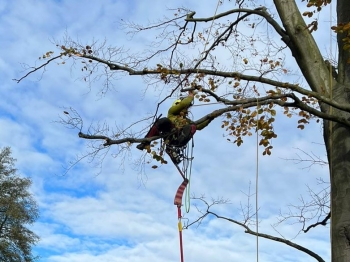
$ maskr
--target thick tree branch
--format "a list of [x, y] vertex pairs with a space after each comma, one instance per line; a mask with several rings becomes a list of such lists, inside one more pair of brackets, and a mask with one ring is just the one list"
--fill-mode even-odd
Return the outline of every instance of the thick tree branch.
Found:
[[146, 142], [150, 142], [158, 139], [163, 137], [161, 136], [156, 136], [149, 138], [144, 138], [140, 139], [131, 137], [127, 138], [120, 139], [114, 140], [116, 139], [111, 139], [110, 137], [102, 135], [92, 135], [79, 132], [78, 135], [81, 138], [89, 140], [105, 140], [105, 143], [102, 145], [107, 147], [114, 144], [133, 143]]
[[[334, 121], [350, 127], [350, 121], [338, 116], [334, 115], [330, 115], [319, 111], [309, 106], [304, 103], [297, 97], [291, 93], [289, 94], [280, 95], [272, 96], [268, 96], [259, 98], [255, 98], [243, 99], [230, 102], [230, 106], [216, 110], [193, 122], [194, 124], [198, 125], [208, 120], [212, 120], [228, 112], [232, 112], [240, 110], [244, 108], [249, 108], [257, 106], [269, 105], [271, 103], [278, 105], [282, 107], [297, 107], [314, 115], [323, 119]], [[104, 146], [108, 146], [116, 144], [131, 143], [146, 142], [150, 142], [157, 139], [162, 138], [162, 136], [160, 136], [149, 138], [138, 138], [128, 137], [121, 139], [113, 139], [107, 136], [101, 135], [92, 135], [79, 132], [78, 137], [91, 140], [105, 140]], [[287, 102], [280, 99], [282, 98], [289, 98], [295, 101], [292, 102]]]
[[[307, 90], [303, 88], [296, 84], [290, 84], [292, 83], [278, 81], [260, 76], [256, 76], [243, 74], [238, 72], [234, 72], [211, 70], [205, 69], [187, 68], [189, 69], [173, 70], [168, 70], [167, 73], [170, 74], [181, 75], [200, 74], [225, 77], [226, 78], [234, 78], [242, 80], [251, 81], [267, 84], [274, 87], [278, 87], [297, 92], [304, 95], [316, 98], [319, 102], [327, 104], [335, 108], [348, 112], [350, 112], [350, 105], [346, 104], [341, 104], [334, 101], [330, 99], [326, 96], [314, 91]], [[93, 56], [87, 55], [81, 55], [81, 56], [107, 65], [112, 70], [126, 71], [130, 75], [157, 75], [161, 74], [160, 70], [152, 70], [146, 69], [142, 70], [136, 70], [129, 67], [116, 64], [110, 62]]]
[[203, 18], [193, 18], [193, 15], [189, 17], [186, 18], [185, 21], [194, 22], [207, 22], [218, 19], [236, 13], [247, 13], [241, 18], [246, 18], [248, 15], [255, 14], [260, 16], [266, 19], [266, 20], [275, 30], [282, 38], [286, 43], [288, 46], [286, 39], [289, 39], [287, 35], [280, 25], [279, 25], [277, 21], [273, 19], [270, 15], [266, 10], [266, 7], [258, 7], [260, 8], [252, 9], [247, 9], [243, 8], [233, 9], [226, 12], [221, 13], [211, 17]]
[[291, 51], [294, 57], [311, 89], [312, 90], [320, 94], [327, 94], [328, 97], [331, 89], [330, 84], [329, 73], [326, 65], [318, 47], [304, 20], [296, 3], [295, 0], [273, 0], [281, 20], [292, 44]]

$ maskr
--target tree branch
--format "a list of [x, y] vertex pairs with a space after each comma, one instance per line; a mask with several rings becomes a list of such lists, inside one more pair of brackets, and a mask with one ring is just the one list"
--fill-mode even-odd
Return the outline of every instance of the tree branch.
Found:
[[[283, 238], [272, 236], [268, 234], [260, 233], [261, 232], [258, 233], [252, 230], [245, 224], [236, 220], [222, 216], [219, 215], [214, 212], [210, 211], [210, 207], [214, 204], [210, 205], [202, 198], [194, 198], [201, 201], [207, 206], [206, 211], [202, 213], [202, 215], [195, 221], [202, 221], [205, 217], [209, 215], [209, 214], [214, 216], [217, 218], [225, 220], [240, 226], [244, 228], [246, 233], [267, 239], [285, 244], [291, 247], [301, 251], [316, 259], [317, 261], [321, 262], [325, 262], [319, 255], [312, 251], [291, 241], [287, 240]], [[190, 227], [189, 226], [195, 224], [193, 223], [189, 224], [184, 228]]]
[[60, 54], [60, 55], [53, 57], [49, 59], [44, 63], [37, 67], [33, 67], [32, 70], [31, 70], [25, 74], [25, 75], [18, 79], [11, 79], [17, 82], [18, 83], [31, 74], [43, 68], [49, 64], [51, 62], [63, 56], [65, 54]]
[[[195, 68], [189, 68], [187, 69], [183, 69], [177, 70], [173, 69], [166, 72], [169, 74], [181, 75], [198, 74], [202, 74], [207, 75], [218, 76], [226, 78], [233, 78], [243, 80], [256, 82], [260, 83], [267, 84], [274, 87], [279, 87], [285, 89], [294, 91], [304, 95], [316, 98], [320, 102], [327, 104], [335, 108], [348, 112], [350, 112], [350, 105], [346, 104], [340, 104], [317, 92], [308, 90], [305, 89], [296, 84], [292, 84], [285, 82], [278, 81], [260, 76], [256, 76], [243, 74], [238, 72], [232, 72], [212, 70]], [[147, 69], [141, 70], [136, 70], [126, 66], [122, 66], [91, 55], [78, 55], [87, 59], [94, 60], [103, 64], [106, 64], [111, 70], [115, 70], [124, 71], [132, 75], [157, 75], [162, 73], [160, 69], [152, 70]]]
[[331, 218], [331, 212], [329, 212], [327, 216], [321, 221], [313, 224], [309, 226], [304, 230], [302, 231], [305, 233], [307, 233], [310, 229], [315, 227], [319, 225], [327, 226], [325, 225], [327, 225], [327, 221]]
[[221, 13], [211, 17], [203, 18], [193, 18], [193, 15], [186, 18], [185, 21], [194, 22], [207, 22], [218, 19], [236, 13], [248, 13], [245, 15], [241, 17], [244, 18], [248, 16], [248, 15], [255, 14], [260, 16], [266, 19], [266, 20], [275, 30], [282, 38], [282, 39], [288, 46], [289, 42], [285, 40], [290, 38], [288, 36], [286, 33], [278, 23], [276, 20], [274, 20], [266, 10], [266, 7], [258, 7], [260, 8], [252, 9], [247, 9], [243, 8], [233, 9], [226, 12]]
[[[208, 120], [212, 120], [226, 113], [252, 107], [259, 105], [259, 106], [268, 105], [272, 103], [276, 104], [282, 107], [297, 107], [314, 115], [318, 117], [340, 123], [350, 127], [350, 121], [338, 116], [334, 115], [329, 115], [325, 113], [319, 111], [313, 108], [308, 106], [301, 101], [293, 93], [273, 96], [268, 96], [259, 98], [255, 98], [243, 99], [230, 102], [230, 106], [216, 110], [193, 122], [196, 126]], [[129, 143], [146, 142], [150, 142], [157, 139], [162, 138], [162, 136], [158, 136], [149, 138], [141, 138], [128, 137], [120, 139], [111, 139], [110, 137], [103, 135], [92, 135], [79, 132], [78, 135], [81, 138], [92, 140], [105, 140], [104, 146], [108, 146], [116, 144]], [[293, 102], [287, 102], [280, 99], [282, 98], [290, 98], [294, 100]]]

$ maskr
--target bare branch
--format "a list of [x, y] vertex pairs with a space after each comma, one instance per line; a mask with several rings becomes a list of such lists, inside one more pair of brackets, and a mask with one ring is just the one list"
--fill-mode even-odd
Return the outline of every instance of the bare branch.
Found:
[[[290, 204], [288, 207], [288, 212], [284, 213], [280, 212], [280, 217], [278, 222], [276, 225], [289, 220], [294, 224], [298, 223], [302, 224], [302, 229], [298, 233], [298, 234], [302, 231], [306, 233], [312, 228], [321, 225], [326, 225], [327, 221], [330, 217], [330, 187], [328, 182], [321, 181], [321, 184], [327, 184], [327, 186], [316, 192], [307, 185], [309, 196], [311, 197], [310, 200], [305, 200], [303, 196], [299, 197], [300, 205], [294, 205]], [[307, 226], [307, 223], [313, 222], [313, 221], [317, 220], [309, 226]]]
[[62, 57], [65, 54], [60, 54], [60, 55], [53, 57], [49, 59], [44, 63], [37, 67], [33, 67], [32, 70], [31, 70], [25, 74], [25, 75], [18, 79], [12, 79], [18, 83], [20, 83], [23, 79], [27, 77], [31, 74], [41, 69], [46, 67], [49, 63], [57, 59]]
[[287, 158], [289, 159], [282, 158], [282, 159], [290, 161], [294, 161], [296, 164], [303, 163], [308, 163], [308, 165], [302, 168], [305, 169], [305, 168], [309, 169], [314, 165], [319, 165], [321, 166], [328, 165], [328, 162], [324, 160], [319, 156], [312, 152], [311, 153], [307, 152], [306, 151], [299, 148], [295, 148], [300, 151], [305, 156], [302, 156], [297, 153], [296, 152], [297, 158]]
[[247, 9], [243, 8], [233, 9], [226, 12], [221, 13], [211, 17], [203, 18], [193, 18], [193, 15], [186, 18], [185, 21], [194, 22], [208, 22], [214, 20], [236, 13], [245, 13], [247, 14], [241, 17], [241, 18], [245, 19], [248, 15], [255, 14], [261, 16], [266, 19], [267, 22], [272, 25], [275, 30], [282, 38], [287, 44], [288, 45], [289, 43], [285, 41], [287, 39], [287, 35], [286, 33], [277, 22], [277, 21], [272, 18], [266, 10], [266, 7], [258, 7], [260, 8], [252, 9]]
[[[306, 248], [291, 241], [287, 240], [283, 238], [277, 237], [267, 234], [262, 233], [258, 233], [250, 229], [246, 224], [230, 218], [218, 215], [217, 213], [210, 211], [210, 208], [216, 203], [209, 204], [202, 198], [196, 198], [196, 199], [201, 201], [205, 204], [207, 208], [205, 213], [203, 212], [201, 216], [196, 220], [201, 222], [203, 219], [209, 215], [215, 216], [216, 217], [227, 221], [240, 226], [244, 228], [246, 233], [267, 239], [285, 244], [289, 246], [305, 253], [314, 258], [318, 261], [321, 262], [325, 262], [319, 255], [312, 251]], [[188, 224], [187, 228], [192, 225], [196, 223], [194, 222], [189, 224]]]
[[304, 230], [303, 229], [304, 233], [307, 233], [310, 229], [315, 227], [319, 225], [327, 226], [325, 225], [327, 225], [327, 221], [331, 218], [331, 212], [329, 212], [327, 216], [321, 221], [316, 223], [309, 226]]

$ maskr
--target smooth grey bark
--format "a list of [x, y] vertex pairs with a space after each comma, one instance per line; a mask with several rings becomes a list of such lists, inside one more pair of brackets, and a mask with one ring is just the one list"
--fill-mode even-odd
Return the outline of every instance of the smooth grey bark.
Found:
[[[330, 133], [328, 137], [324, 137], [328, 148], [330, 164], [331, 184], [331, 233], [332, 261], [341, 262], [350, 261], [350, 129], [340, 124], [334, 124], [330, 127]], [[350, 85], [350, 65], [348, 62], [350, 55], [349, 50], [344, 50], [344, 41], [342, 40], [346, 35], [338, 33], [337, 38], [339, 54], [338, 55], [338, 75], [333, 90], [333, 99], [345, 104], [350, 104], [350, 95], [349, 91]], [[348, 23], [350, 20], [350, 8], [349, 1], [345, 0], [337, 0], [337, 23]], [[333, 114], [343, 115], [344, 117], [349, 118], [350, 114], [338, 110], [334, 110]]]
[[[349, 51], [343, 49], [344, 41], [341, 40], [346, 36], [339, 34], [337, 37], [339, 53], [338, 64], [338, 75], [336, 79], [332, 77], [332, 75], [324, 62], [317, 45], [307, 27], [294, 0], [274, 0], [277, 9], [290, 41], [289, 47], [311, 89], [321, 94], [325, 94], [334, 101], [344, 104], [350, 104], [350, 66], [348, 62], [350, 55]], [[342, 124], [326, 121], [324, 121], [324, 139], [326, 146], [329, 163], [331, 188], [331, 226], [330, 230], [331, 238], [332, 262], [346, 262], [350, 261], [350, 129]], [[350, 21], [350, 6], [348, 0], [337, 0], [337, 19], [338, 23], [346, 23]], [[349, 113], [320, 104], [322, 112], [344, 117], [350, 119]]]

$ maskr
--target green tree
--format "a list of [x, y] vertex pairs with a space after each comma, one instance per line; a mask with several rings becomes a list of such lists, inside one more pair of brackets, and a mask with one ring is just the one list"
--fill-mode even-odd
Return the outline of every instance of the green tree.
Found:
[[9, 147], [5, 147], [0, 152], [0, 260], [10, 262], [26, 262], [35, 261], [36, 257], [32, 253], [32, 247], [39, 239], [37, 235], [27, 228], [27, 225], [33, 224], [38, 217], [38, 209], [36, 203], [31, 194], [28, 190], [31, 184], [31, 180], [28, 178], [20, 178], [16, 173], [17, 171], [14, 167], [15, 160], [11, 156], [11, 151]]
[[[238, 0], [235, 8], [209, 17], [198, 17], [194, 11], [180, 8], [168, 19], [145, 26], [129, 23], [122, 24], [133, 34], [154, 30], [161, 33], [154, 39], [154, 49], [132, 54], [120, 47], [101, 45], [95, 42], [85, 44], [76, 42], [68, 38], [57, 44], [60, 53], [56, 55], [50, 50], [41, 57], [43, 63], [39, 66], [29, 68], [28, 74], [17, 80], [19, 82], [28, 75], [44, 68], [52, 61], [60, 61], [64, 63], [69, 60], [82, 62], [83, 79], [87, 81], [100, 78], [99, 72], [106, 72], [105, 85], [101, 92], [105, 93], [113, 83], [111, 80], [118, 76], [143, 76], [147, 84], [165, 83], [168, 92], [162, 102], [181, 91], [197, 89], [199, 92], [197, 96], [198, 101], [203, 104], [214, 101], [222, 105], [221, 109], [216, 110], [195, 121], [196, 124], [224, 115], [222, 126], [232, 138], [232, 142], [240, 146], [245, 138], [257, 130], [260, 136], [260, 145], [264, 148], [263, 155], [270, 155], [272, 149], [271, 140], [277, 137], [273, 128], [276, 114], [280, 111], [288, 117], [295, 116], [299, 118], [297, 128], [302, 129], [311, 121], [322, 121], [330, 174], [331, 193], [331, 210], [325, 213], [321, 224], [325, 224], [331, 218], [331, 237], [332, 261], [341, 262], [350, 261], [350, 157], [350, 98], [349, 94], [350, 74], [350, 6], [347, 0], [309, 0], [298, 3], [309, 10], [302, 13], [295, 0], [274, 0], [268, 8], [260, 5], [255, 1]], [[117, 132], [109, 132], [110, 128], [100, 128], [83, 130], [82, 120], [77, 111], [65, 112], [64, 123], [79, 130], [79, 138], [101, 141], [90, 155], [94, 157], [97, 153], [114, 145], [119, 153], [128, 148], [125, 144], [144, 141], [122, 129]], [[321, 53], [320, 45], [316, 42], [313, 35], [320, 26], [323, 31], [336, 33], [337, 53], [336, 57]], [[337, 13], [332, 25], [320, 24], [317, 18], [327, 5], [335, 3]], [[300, 69], [297, 73], [289, 71], [291, 63]], [[199, 50], [198, 54], [193, 50]]]

